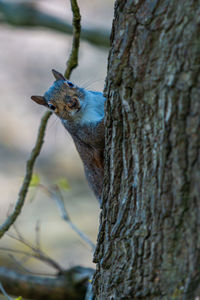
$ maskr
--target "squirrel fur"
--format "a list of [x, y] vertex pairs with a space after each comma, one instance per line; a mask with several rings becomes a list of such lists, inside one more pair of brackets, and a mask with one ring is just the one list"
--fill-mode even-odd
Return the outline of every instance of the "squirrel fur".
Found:
[[55, 113], [60, 119], [62, 123], [72, 137], [83, 164], [86, 177], [90, 186], [98, 200], [101, 202], [101, 197], [104, 172], [104, 148], [105, 144], [104, 123], [104, 104], [106, 99], [101, 92], [90, 91], [79, 87], [66, 80], [64, 76], [55, 70], [52, 70], [54, 76], [56, 80], [46, 93], [42, 96], [32, 96], [31, 99], [37, 103], [45, 106]]

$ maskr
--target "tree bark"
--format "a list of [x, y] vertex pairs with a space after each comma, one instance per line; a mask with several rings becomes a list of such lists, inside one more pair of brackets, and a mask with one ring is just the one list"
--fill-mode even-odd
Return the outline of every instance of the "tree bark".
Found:
[[115, 14], [111, 37], [112, 47], [110, 51], [106, 89], [107, 100], [106, 115], [106, 136], [105, 169], [103, 200], [97, 248], [94, 257], [97, 267], [93, 282], [94, 292], [97, 299], [193, 299], [200, 296], [200, 191], [200, 153], [199, 149], [200, 141], [199, 131], [200, 115], [200, 33], [199, 29], [200, 19], [200, 0], [162, 0], [117, 0], [115, 4]]

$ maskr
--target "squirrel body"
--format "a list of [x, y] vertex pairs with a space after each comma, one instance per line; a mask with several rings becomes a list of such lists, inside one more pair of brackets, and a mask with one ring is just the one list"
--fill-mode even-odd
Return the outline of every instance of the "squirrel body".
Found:
[[60, 118], [62, 123], [73, 139], [74, 143], [83, 163], [85, 174], [90, 187], [99, 201], [101, 201], [101, 197], [104, 172], [104, 148], [105, 144], [104, 123], [104, 104], [106, 99], [101, 92], [90, 91], [79, 87], [66, 80], [63, 75], [56, 71], [52, 70], [54, 76], [56, 80], [46, 93], [42, 96], [33, 96], [30, 98], [37, 103], [45, 106], [51, 110]]

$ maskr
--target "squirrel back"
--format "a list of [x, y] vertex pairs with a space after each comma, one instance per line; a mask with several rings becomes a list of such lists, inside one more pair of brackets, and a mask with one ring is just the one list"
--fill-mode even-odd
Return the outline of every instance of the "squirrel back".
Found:
[[106, 99], [102, 93], [91, 91], [81, 88], [66, 80], [64, 76], [53, 69], [53, 74], [56, 80], [46, 93], [42, 96], [32, 96], [31, 99], [37, 103], [45, 106], [51, 110], [60, 118], [62, 123], [72, 137], [83, 164], [86, 177], [90, 186], [98, 200], [101, 201], [101, 197], [104, 172], [104, 148], [105, 144], [104, 123], [104, 103]]

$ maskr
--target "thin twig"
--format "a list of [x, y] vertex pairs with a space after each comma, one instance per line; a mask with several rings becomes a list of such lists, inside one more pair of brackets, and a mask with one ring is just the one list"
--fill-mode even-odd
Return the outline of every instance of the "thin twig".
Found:
[[69, 224], [73, 231], [75, 231], [81, 238], [83, 240], [91, 247], [94, 252], [95, 247], [95, 244], [89, 239], [87, 235], [80, 230], [71, 220], [67, 211], [65, 207], [63, 198], [60, 190], [58, 186], [56, 184], [52, 190], [51, 195], [51, 196], [55, 201], [60, 211], [61, 215], [62, 218]]
[[[42, 118], [40, 125], [36, 142], [35, 146], [32, 151], [29, 159], [26, 166], [26, 172], [21, 189], [20, 188], [18, 199], [13, 212], [0, 227], [0, 239], [15, 221], [21, 212], [29, 186], [32, 176], [34, 164], [37, 158], [40, 153], [44, 139], [45, 131], [48, 120], [52, 114], [52, 112], [47, 111]], [[67, 68], [65, 74], [66, 78], [69, 78], [72, 71], [78, 64], [78, 55], [80, 35], [81, 28], [80, 23], [81, 18], [78, 5], [76, 0], [71, 0], [71, 5], [73, 16], [73, 37], [72, 50], [69, 58], [67, 64]]]
[[[36, 243], [36, 246], [33, 245], [23, 237], [19, 231], [17, 231], [18, 237], [15, 236], [10, 233], [7, 233], [7, 234], [9, 237], [14, 239], [18, 241], [28, 247], [32, 252], [32, 253], [25, 252], [21, 252], [21, 254], [28, 255], [38, 259], [49, 265], [60, 272], [63, 270], [56, 261], [51, 258], [40, 249]], [[0, 248], [0, 250], [3, 250], [3, 248]], [[10, 251], [12, 250], [7, 250]]]
[[67, 62], [67, 67], [64, 75], [68, 80], [73, 69], [77, 67], [78, 63], [78, 56], [80, 40], [81, 26], [80, 21], [81, 23], [81, 17], [79, 9], [79, 7], [76, 0], [70, 0], [73, 17], [73, 36], [72, 47], [71, 51], [70, 56]]
[[0, 289], [3, 295], [9, 300], [14, 300], [6, 293], [5, 289], [4, 289], [2, 284], [1, 283], [0, 281]]
[[[25, 239], [22, 235], [19, 229], [18, 228], [17, 224], [15, 224], [17, 223], [13, 224], [13, 227], [16, 233], [18, 238], [21, 240], [25, 240]], [[13, 235], [11, 233], [7, 233], [7, 235]]]
[[36, 247], [39, 249], [41, 249], [41, 243], [40, 228], [40, 222], [38, 219], [36, 225], [35, 229], [35, 233], [36, 241], [35, 239]]
[[0, 247], [0, 250], [10, 252], [12, 252], [25, 255], [31, 257], [35, 258], [45, 263], [46, 263], [61, 273], [63, 272], [63, 268], [56, 262], [51, 258], [42, 252], [33, 252], [31, 253], [24, 251], [13, 249], [12, 248]]
[[45, 131], [47, 123], [48, 120], [52, 113], [48, 111], [49, 112], [46, 112], [42, 118], [38, 133], [38, 134], [35, 145], [27, 162], [26, 167], [26, 172], [21, 188], [19, 192], [18, 199], [13, 212], [0, 227], [0, 239], [15, 221], [21, 212], [22, 208], [24, 204], [25, 198], [27, 194], [29, 186], [32, 176], [34, 164], [36, 160], [36, 159], [40, 153], [44, 140]]
[[[59, 264], [42, 251], [38, 245], [35, 246], [25, 239], [22, 235], [18, 230], [16, 224], [15, 225], [15, 230], [17, 234], [17, 236], [12, 235], [11, 233], [7, 233], [7, 235], [11, 238], [16, 240], [23, 244], [27, 247], [33, 252], [31, 253], [26, 252], [22, 252], [20, 253], [28, 256], [28, 255], [38, 259], [49, 265], [60, 272], [62, 272], [63, 269], [59, 266]], [[0, 250], [3, 250], [3, 248], [0, 248]], [[12, 251], [10, 250], [9, 250], [7, 251]]]
[[55, 274], [43, 273], [35, 272], [31, 271], [25, 267], [24, 266], [21, 261], [20, 261], [15, 257], [11, 254], [7, 255], [11, 258], [17, 267], [18, 268], [24, 272], [32, 275], [39, 276], [53, 276], [54, 278]]
[[28, 247], [28, 248], [32, 250], [33, 246], [29, 241], [27, 241], [24, 239], [20, 237], [18, 237], [14, 235], [11, 233], [6, 233], [7, 236], [23, 244]]

